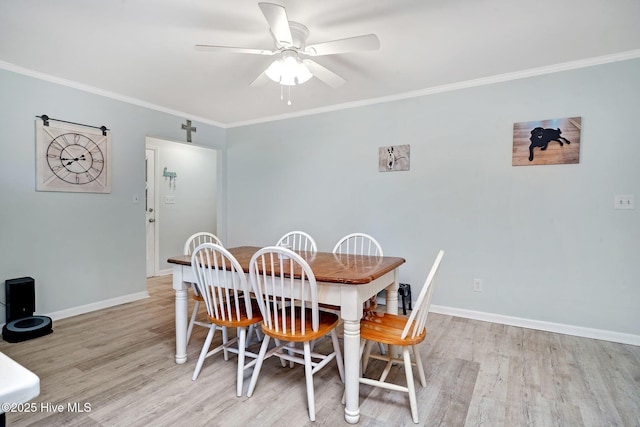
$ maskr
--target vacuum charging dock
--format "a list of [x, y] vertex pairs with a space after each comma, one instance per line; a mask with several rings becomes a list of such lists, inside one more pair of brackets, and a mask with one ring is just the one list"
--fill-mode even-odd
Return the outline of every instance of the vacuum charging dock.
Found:
[[34, 316], [35, 306], [35, 283], [33, 278], [29, 277], [13, 279], [5, 280], [6, 304], [6, 323], [2, 330], [2, 336], [5, 341], [12, 343], [20, 342], [49, 334], [53, 332], [51, 318], [44, 316]]

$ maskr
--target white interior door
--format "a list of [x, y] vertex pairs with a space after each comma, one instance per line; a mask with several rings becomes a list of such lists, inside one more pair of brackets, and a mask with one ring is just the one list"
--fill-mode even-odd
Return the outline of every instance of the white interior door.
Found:
[[155, 190], [155, 178], [156, 174], [155, 167], [155, 159], [156, 151], [152, 149], [145, 149], [145, 199], [146, 221], [146, 277], [152, 277], [156, 275], [157, 266], [156, 243], [157, 224], [156, 219]]

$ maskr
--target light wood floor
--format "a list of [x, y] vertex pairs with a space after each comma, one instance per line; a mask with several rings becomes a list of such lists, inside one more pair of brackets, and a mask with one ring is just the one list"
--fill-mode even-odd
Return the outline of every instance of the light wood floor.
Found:
[[[235, 356], [225, 363], [221, 357], [207, 360], [197, 382], [190, 379], [205, 333], [204, 328], [197, 328], [188, 347], [188, 362], [182, 366], [174, 363], [174, 294], [171, 288], [171, 275], [148, 280], [151, 298], [54, 322], [54, 334], [22, 343], [10, 344], [0, 340], [0, 350], [36, 373], [41, 378], [41, 395], [34, 401], [38, 409], [35, 413], [7, 413], [7, 426], [277, 426], [344, 426], [341, 385], [335, 365], [323, 369], [315, 378], [317, 422], [308, 421], [303, 367], [282, 368], [274, 358], [266, 360], [253, 398], [235, 397]], [[640, 347], [631, 346], [433, 314], [429, 316], [427, 340], [421, 344], [428, 385], [418, 390], [420, 424], [432, 426], [640, 426]], [[401, 393], [361, 386], [361, 426], [412, 426], [407, 397]], [[90, 405], [90, 411], [81, 413], [69, 411], [68, 404]], [[63, 412], [46, 411], [47, 404], [64, 406]], [[404, 382], [402, 370], [394, 368], [391, 375]], [[379, 367], [374, 360], [369, 369]]]

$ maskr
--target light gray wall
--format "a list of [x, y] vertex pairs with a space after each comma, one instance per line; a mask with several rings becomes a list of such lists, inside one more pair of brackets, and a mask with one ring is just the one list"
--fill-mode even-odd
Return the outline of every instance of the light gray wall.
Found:
[[[407, 262], [401, 269], [401, 282], [410, 282], [417, 293], [439, 248], [446, 250], [434, 303], [455, 308], [631, 334], [640, 334], [640, 211], [614, 211], [614, 194], [634, 194], [640, 198], [640, 153], [636, 125], [640, 112], [640, 60], [632, 60], [376, 105], [229, 129], [227, 135], [228, 245], [250, 244], [271, 245], [287, 230], [304, 229], [316, 238], [320, 250], [329, 251], [340, 236], [355, 231], [368, 232], [380, 240], [386, 254], [405, 257]], [[581, 160], [577, 165], [511, 167], [513, 122], [582, 116]], [[378, 146], [411, 144], [411, 171], [380, 174], [377, 170]], [[472, 291], [473, 278], [484, 279], [484, 292]]]
[[[157, 163], [158, 177], [156, 181], [157, 204], [159, 208], [156, 223], [159, 227], [159, 268], [161, 273], [171, 271], [171, 265], [166, 261], [169, 257], [182, 253], [186, 239], [196, 232], [207, 231], [217, 235], [217, 151], [209, 148], [201, 147], [186, 143], [179, 143], [149, 138], [147, 142], [147, 148], [157, 148]], [[165, 166], [168, 171], [177, 173], [176, 186], [170, 185], [170, 181], [162, 176]], [[166, 203], [165, 196], [172, 196], [174, 203]]]
[[[198, 122], [193, 143], [228, 150], [218, 152], [218, 233], [227, 245], [273, 243], [286, 231], [300, 228], [313, 234], [322, 250], [330, 250], [338, 237], [358, 229], [379, 238], [387, 254], [406, 257], [400, 278], [418, 290], [438, 248], [447, 250], [434, 303], [444, 306], [639, 335], [640, 211], [613, 211], [614, 194], [639, 194], [640, 170], [636, 165], [640, 152], [634, 125], [640, 114], [640, 60], [611, 64], [371, 106], [226, 130]], [[144, 205], [132, 203], [132, 194], [144, 194], [144, 136], [183, 141], [182, 118], [0, 69], [0, 194], [0, 280], [30, 275], [36, 279], [37, 312], [50, 313], [145, 291]], [[113, 178], [111, 195], [35, 192], [34, 116], [42, 114], [82, 123], [108, 126], [112, 131]], [[581, 161], [579, 165], [511, 167], [512, 125], [516, 122], [581, 115], [583, 122]], [[394, 144], [411, 144], [411, 172], [378, 173], [377, 147]], [[484, 279], [484, 293], [472, 292], [472, 279]], [[0, 305], [0, 322], [5, 311]]]
[[[50, 313], [139, 293], [146, 292], [145, 269], [145, 239], [144, 182], [145, 137], [149, 135], [172, 140], [185, 140], [185, 132], [180, 129], [184, 118], [4, 70], [0, 70], [0, 177], [0, 280], [3, 290], [5, 279], [32, 275], [36, 281], [36, 313]], [[35, 116], [42, 114], [64, 120], [98, 126], [105, 125], [112, 131], [112, 192], [108, 194], [35, 192]], [[194, 122], [197, 127], [194, 143], [215, 148], [224, 148], [225, 130], [209, 124]], [[5, 320], [4, 307], [0, 306], [0, 324]], [[141, 203], [133, 203], [133, 194], [141, 196]], [[4, 302], [4, 290], [0, 294], [0, 301]]]

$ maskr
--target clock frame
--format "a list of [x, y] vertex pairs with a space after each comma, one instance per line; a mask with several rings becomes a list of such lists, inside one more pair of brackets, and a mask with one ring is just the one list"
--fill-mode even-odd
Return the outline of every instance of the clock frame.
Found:
[[36, 120], [36, 191], [47, 191], [106, 193], [111, 193], [110, 159], [110, 132], [83, 126], [59, 122]]

